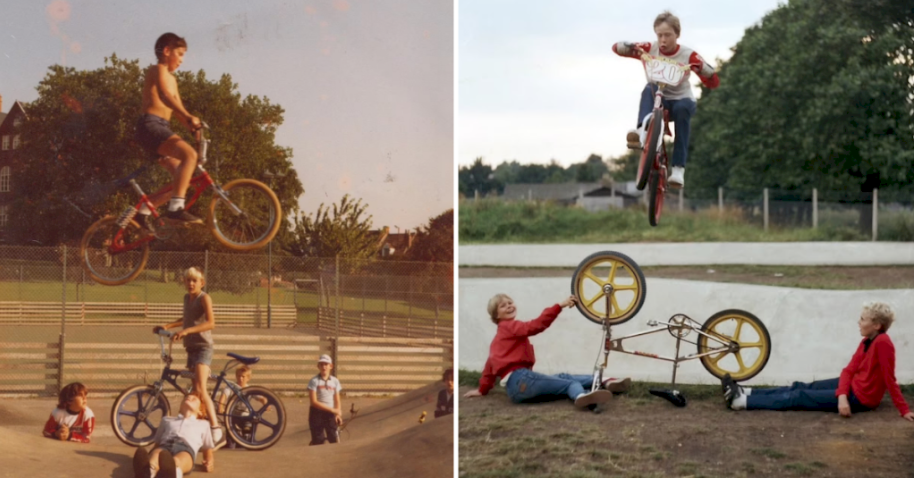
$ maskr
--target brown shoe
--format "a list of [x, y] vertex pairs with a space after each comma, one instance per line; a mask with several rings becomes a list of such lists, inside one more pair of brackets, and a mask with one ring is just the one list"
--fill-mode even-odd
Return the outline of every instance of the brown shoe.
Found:
[[631, 378], [611, 378], [602, 382], [601, 387], [604, 389], [616, 394], [621, 393], [628, 392], [631, 385]]
[[627, 134], [626, 140], [627, 142], [627, 148], [632, 149], [640, 150], [642, 147], [638, 131], [634, 130], [630, 130]]

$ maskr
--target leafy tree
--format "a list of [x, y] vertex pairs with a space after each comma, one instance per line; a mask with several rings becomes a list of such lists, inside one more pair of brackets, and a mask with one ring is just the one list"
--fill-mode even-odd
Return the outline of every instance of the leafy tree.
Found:
[[[100, 69], [89, 71], [54, 65], [38, 86], [38, 98], [26, 106], [28, 118], [21, 126], [22, 147], [17, 152], [21, 184], [30, 186], [18, 190], [11, 212], [11, 234], [18, 243], [34, 239], [46, 244], [76, 243], [92, 221], [105, 214], [117, 214], [137, 201], [135, 192], [129, 188], [112, 189], [113, 181], [142, 166], [154, 163], [134, 142], [135, 123], [141, 107], [142, 71], [137, 60], [123, 60], [113, 54]], [[196, 73], [180, 72], [176, 74], [183, 101], [189, 110], [209, 123], [214, 141], [206, 168], [221, 183], [244, 177], [262, 179], [266, 169], [283, 176], [271, 184], [285, 211], [297, 211], [297, 199], [304, 191], [290, 161], [292, 150], [274, 144], [275, 131], [283, 122], [283, 109], [265, 97], [241, 96], [228, 74], [213, 82], [201, 70]], [[178, 238], [177, 244], [153, 243], [171, 249], [217, 248], [215, 240], [202, 228], [190, 228]], [[154, 166], [136, 180], [150, 194], [172, 180], [164, 169]], [[210, 194], [204, 193], [195, 209], [201, 211], [209, 204]], [[173, 130], [191, 140], [186, 131], [173, 120]], [[78, 213], [67, 200], [80, 207], [90, 218]]]
[[823, 193], [846, 192], [836, 199], [856, 199], [861, 192], [876, 187], [912, 192], [913, 166], [911, 159], [913, 131], [912, 74], [913, 4], [896, 0], [879, 0], [879, 5], [861, 0], [792, 0], [773, 11], [748, 30], [734, 49], [733, 57], [720, 68], [721, 86], [715, 90], [704, 90], [693, 125], [690, 159], [690, 189], [710, 195], [717, 186], [740, 190], [819, 188]]
[[625, 154], [609, 159], [608, 162], [611, 165], [609, 171], [610, 175], [613, 180], [618, 182], [635, 181], [638, 171], [638, 165], [640, 160], [641, 150], [628, 150]]
[[599, 181], [608, 170], [607, 165], [599, 155], [591, 154], [585, 162], [575, 165], [576, 169], [574, 176], [576, 182], [594, 182]]
[[413, 247], [408, 251], [409, 260], [431, 262], [454, 262], [454, 256], [454, 210], [450, 209], [435, 217], [429, 219], [429, 223], [420, 230], [415, 238]]
[[370, 259], [377, 253], [377, 238], [370, 233], [372, 225], [371, 216], [361, 218], [368, 206], [359, 200], [353, 200], [348, 194], [343, 196], [339, 205], [333, 204], [328, 208], [322, 203], [314, 216], [304, 213], [294, 218], [294, 224], [291, 233], [282, 243], [282, 248], [293, 255], [323, 258], [332, 258], [338, 256], [349, 259]]
[[459, 180], [459, 191], [466, 197], [473, 197], [478, 191], [481, 195], [485, 195], [491, 192], [495, 192], [500, 189], [498, 183], [494, 180], [492, 167], [483, 163], [482, 157], [478, 157], [470, 167], [460, 167], [458, 172]]

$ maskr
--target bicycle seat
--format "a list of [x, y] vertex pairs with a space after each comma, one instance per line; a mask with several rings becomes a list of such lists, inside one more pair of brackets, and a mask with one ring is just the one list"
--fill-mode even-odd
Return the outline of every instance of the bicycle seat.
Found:
[[231, 357], [246, 365], [251, 365], [259, 362], [259, 357], [247, 357], [239, 355], [235, 353], [227, 353], [227, 356]]

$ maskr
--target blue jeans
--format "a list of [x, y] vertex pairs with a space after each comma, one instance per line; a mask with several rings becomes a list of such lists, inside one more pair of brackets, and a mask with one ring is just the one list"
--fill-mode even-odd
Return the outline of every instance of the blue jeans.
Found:
[[[676, 134], [674, 140], [674, 148], [671, 160], [671, 166], [685, 167], [687, 159], [687, 151], [689, 143], [691, 117], [696, 113], [696, 101], [689, 98], [674, 100], [662, 99], [662, 105], [669, 113], [669, 118], [674, 124]], [[644, 117], [652, 111], [654, 104], [654, 95], [657, 87], [651, 84], [647, 84], [641, 95], [638, 123], [640, 127]]]
[[[838, 412], [838, 399], [835, 394], [839, 384], [839, 378], [826, 380], [816, 381], [809, 383], [795, 382], [789, 387], [753, 389], [747, 399], [747, 409], [821, 411]], [[852, 391], [848, 396], [849, 404], [853, 412], [865, 411], [870, 409], [860, 403]]]
[[544, 400], [548, 396], [566, 395], [574, 401], [579, 395], [584, 393], [586, 388], [590, 390], [593, 379], [591, 375], [574, 375], [563, 373], [556, 375], [548, 375], [535, 372], [528, 369], [519, 369], [511, 372], [506, 388], [509, 398], [516, 403], [535, 401], [539, 398]]

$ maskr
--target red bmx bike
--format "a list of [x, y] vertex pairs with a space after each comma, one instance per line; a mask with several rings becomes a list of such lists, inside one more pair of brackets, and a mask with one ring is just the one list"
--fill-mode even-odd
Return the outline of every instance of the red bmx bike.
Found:
[[[176, 227], [157, 213], [149, 198], [133, 178], [151, 165], [147, 165], [128, 175], [130, 185], [140, 197], [137, 204], [128, 208], [118, 216], [110, 215], [103, 217], [90, 226], [81, 240], [80, 255], [83, 267], [93, 280], [105, 285], [121, 285], [133, 280], [144, 270], [149, 256], [149, 244], [156, 239], [168, 239], [176, 232]], [[213, 197], [208, 210], [206, 224], [216, 239], [231, 250], [245, 251], [264, 247], [277, 234], [281, 221], [281, 206], [275, 193], [263, 183], [252, 179], [236, 179], [223, 186], [218, 185], [203, 167], [206, 162], [206, 152], [209, 141], [201, 135], [198, 145], [198, 164], [194, 176], [190, 182], [189, 192], [194, 191], [185, 204], [189, 210], [205, 190], [212, 189]], [[133, 219], [142, 205], [147, 205], [152, 212], [153, 232], [143, 228]], [[170, 184], [160, 189], [156, 194], [172, 190]]]
[[662, 56], [654, 56], [644, 52], [641, 57], [648, 83], [658, 86], [654, 96], [654, 104], [647, 128], [637, 173], [637, 189], [644, 190], [647, 183], [648, 209], [649, 223], [653, 226], [658, 226], [668, 185], [669, 162], [664, 136], [673, 137], [670, 130], [668, 112], [662, 104], [664, 86], [677, 86], [688, 78], [689, 66], [678, 63]]

